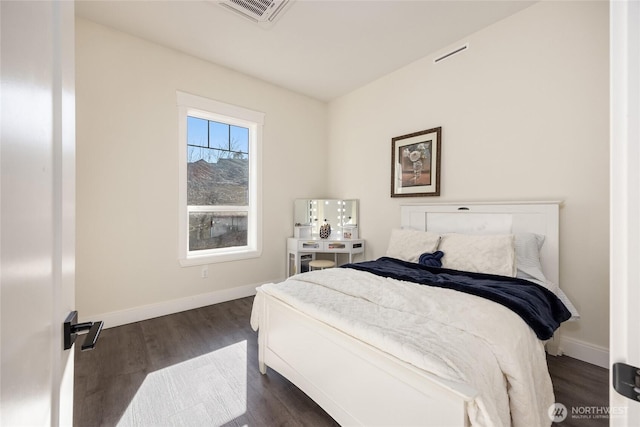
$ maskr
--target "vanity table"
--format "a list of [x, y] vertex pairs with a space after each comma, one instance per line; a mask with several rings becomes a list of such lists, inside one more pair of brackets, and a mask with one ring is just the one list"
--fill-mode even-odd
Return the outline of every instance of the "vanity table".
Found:
[[334, 254], [334, 260], [338, 266], [338, 254], [348, 254], [348, 263], [353, 262], [354, 255], [364, 253], [364, 239], [343, 239], [337, 240], [314, 238], [297, 238], [293, 237], [287, 239], [287, 277], [301, 272], [309, 271], [309, 262], [316, 259], [316, 253], [325, 253]]
[[[364, 254], [364, 240], [358, 238], [358, 200], [318, 199], [297, 199], [294, 204], [294, 237], [287, 238], [287, 277], [302, 272], [309, 271], [309, 262], [316, 259], [316, 254], [321, 253], [333, 254], [337, 266], [339, 254], [347, 254], [349, 263], [353, 262], [354, 254]], [[321, 228], [325, 223], [331, 226], [331, 234], [326, 238], [320, 238]]]

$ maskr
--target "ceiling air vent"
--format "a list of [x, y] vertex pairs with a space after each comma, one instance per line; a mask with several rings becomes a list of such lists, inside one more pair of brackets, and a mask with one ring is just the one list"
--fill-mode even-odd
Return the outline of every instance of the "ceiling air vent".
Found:
[[274, 24], [294, 0], [224, 0], [217, 3], [226, 9], [236, 13], [264, 27], [268, 27]]
[[469, 48], [469, 43], [464, 44], [464, 45], [444, 54], [438, 57], [433, 60], [434, 63], [437, 63], [453, 56]]

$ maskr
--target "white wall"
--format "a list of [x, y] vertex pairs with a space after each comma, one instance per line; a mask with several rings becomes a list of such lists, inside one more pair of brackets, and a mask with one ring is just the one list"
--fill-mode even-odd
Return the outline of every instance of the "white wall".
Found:
[[[324, 153], [326, 146], [326, 104], [285, 90], [241, 74], [79, 18], [76, 31], [77, 92], [77, 306], [82, 319], [95, 319], [105, 313], [108, 327], [124, 319], [138, 320], [136, 307], [157, 315], [176, 308], [187, 309], [224, 290], [220, 295], [234, 297], [233, 289], [241, 286], [244, 293], [254, 285], [285, 278], [285, 238], [292, 233], [294, 198], [324, 195], [327, 163]], [[208, 279], [200, 278], [201, 267], [181, 268], [178, 263], [178, 116], [176, 104], [176, 89], [266, 113], [263, 140], [263, 256], [255, 259], [209, 265]]]
[[[399, 204], [404, 203], [450, 201], [562, 200], [561, 215], [561, 285], [582, 314], [581, 321], [561, 327], [566, 353], [589, 347], [604, 358], [608, 347], [608, 231], [609, 136], [608, 111], [608, 3], [603, 2], [542, 2], [451, 45], [451, 49], [469, 41], [469, 50], [437, 64], [432, 62], [441, 52], [413, 63], [329, 104], [330, 196], [360, 199], [360, 233], [367, 241], [367, 258], [375, 258], [384, 255], [391, 228], [399, 225]], [[392, 199], [390, 195], [391, 138], [442, 125], [442, 158], [441, 197]]]

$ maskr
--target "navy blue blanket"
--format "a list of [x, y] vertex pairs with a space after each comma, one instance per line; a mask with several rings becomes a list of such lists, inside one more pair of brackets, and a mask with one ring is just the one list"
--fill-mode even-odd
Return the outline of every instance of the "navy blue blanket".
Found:
[[550, 291], [543, 287], [531, 282], [521, 279], [503, 276], [469, 272], [426, 266], [383, 256], [377, 260], [343, 265], [342, 267], [365, 271], [380, 276], [427, 285], [452, 289], [482, 297], [506, 306], [520, 316], [534, 331], [539, 339], [544, 340], [550, 339], [560, 324], [570, 318], [571, 314], [561, 301]]

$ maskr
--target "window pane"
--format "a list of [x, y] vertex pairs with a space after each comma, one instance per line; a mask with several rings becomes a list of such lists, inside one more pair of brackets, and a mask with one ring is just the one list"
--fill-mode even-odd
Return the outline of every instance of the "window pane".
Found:
[[189, 147], [195, 152], [188, 157], [189, 161], [187, 165], [187, 204], [194, 206], [220, 206], [224, 205], [239, 206], [247, 206], [249, 202], [248, 196], [249, 192], [249, 161], [248, 156], [226, 151], [201, 148], [197, 147]]
[[187, 118], [187, 144], [192, 145], [206, 147], [208, 146], [207, 120], [202, 119], [189, 116]]
[[223, 248], [247, 246], [247, 212], [218, 212], [210, 213], [189, 213], [189, 250], [192, 251]]
[[230, 126], [230, 134], [231, 142], [230, 146], [232, 151], [240, 152], [244, 153], [248, 153], [249, 141], [249, 129], [241, 127], [235, 126]]
[[227, 124], [211, 121], [209, 121], [210, 143], [210, 148], [218, 148], [224, 150], [229, 150], [229, 129], [231, 127]]
[[187, 157], [188, 163], [194, 163], [200, 160], [203, 160], [210, 163], [215, 163], [217, 160], [217, 150], [213, 150], [208, 148], [202, 147], [192, 146], [188, 146], [187, 149], [188, 152]]

